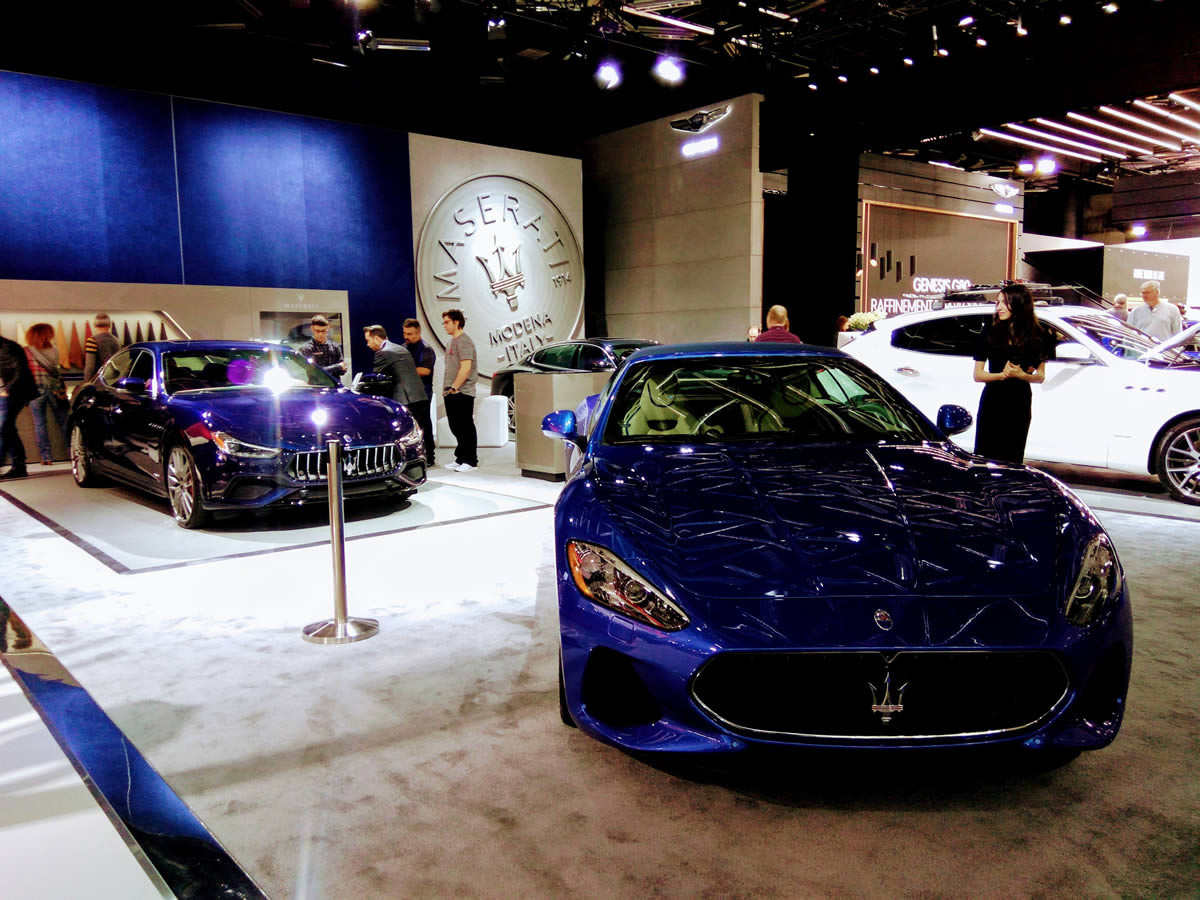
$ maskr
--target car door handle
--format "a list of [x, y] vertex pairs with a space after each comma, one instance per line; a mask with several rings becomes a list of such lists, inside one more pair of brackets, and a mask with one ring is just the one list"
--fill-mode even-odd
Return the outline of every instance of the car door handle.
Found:
[[914, 376], [919, 376], [920, 372], [917, 370], [910, 367], [899, 367], [895, 369], [896, 373], [911, 377]]

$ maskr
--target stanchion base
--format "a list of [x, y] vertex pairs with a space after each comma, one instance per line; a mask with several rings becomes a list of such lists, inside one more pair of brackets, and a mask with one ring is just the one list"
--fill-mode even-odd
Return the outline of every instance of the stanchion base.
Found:
[[337, 644], [354, 642], [375, 636], [379, 631], [379, 624], [377, 620], [364, 618], [351, 618], [340, 624], [335, 620], [325, 620], [305, 626], [302, 632], [303, 638], [310, 642], [322, 644]]

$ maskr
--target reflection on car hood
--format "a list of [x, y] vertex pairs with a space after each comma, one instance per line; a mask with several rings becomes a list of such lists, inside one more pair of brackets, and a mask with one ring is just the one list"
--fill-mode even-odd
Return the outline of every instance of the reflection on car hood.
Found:
[[1145, 360], [1160, 359], [1169, 351], [1180, 346], [1200, 332], [1200, 322], [1183, 329], [1179, 333], [1158, 344], [1150, 351], [1141, 358]]
[[[269, 447], [279, 446], [288, 449], [311, 449], [321, 446], [326, 435], [337, 435], [354, 447], [384, 443], [414, 427], [407, 411], [386, 399], [323, 388], [296, 388], [276, 393], [266, 388], [247, 388], [181, 392], [170, 399], [171, 407], [190, 410], [196, 417], [203, 417], [210, 429], [228, 431], [240, 440]], [[319, 427], [313, 422], [313, 412], [323, 409], [327, 420]]]
[[1059, 492], [1039, 473], [1020, 467], [984, 463], [943, 445], [898, 446], [853, 444], [790, 446], [760, 445], [680, 448], [604, 447], [593, 466], [597, 497], [643, 558], [655, 561], [681, 590], [697, 598], [869, 597], [926, 595], [987, 597], [1049, 595], [1056, 563]]

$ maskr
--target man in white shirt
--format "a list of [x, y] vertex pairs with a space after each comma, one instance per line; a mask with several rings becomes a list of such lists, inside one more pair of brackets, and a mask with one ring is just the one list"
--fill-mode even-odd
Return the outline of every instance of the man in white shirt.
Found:
[[1141, 284], [1141, 293], [1144, 304], [1131, 312], [1128, 318], [1128, 323], [1161, 341], [1166, 340], [1181, 331], [1182, 325], [1179, 310], [1173, 304], [1160, 302], [1159, 296], [1160, 282], [1151, 280]]

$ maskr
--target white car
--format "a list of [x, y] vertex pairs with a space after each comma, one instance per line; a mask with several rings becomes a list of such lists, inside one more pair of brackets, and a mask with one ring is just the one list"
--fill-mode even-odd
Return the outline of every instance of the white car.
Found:
[[[1175, 499], [1200, 505], [1200, 361], [1178, 350], [1196, 340], [1200, 322], [1162, 343], [1100, 310], [1081, 306], [1038, 307], [1037, 317], [1056, 339], [1056, 358], [1047, 362], [1045, 383], [1033, 385], [1032, 421], [1026, 448], [1026, 458], [1105, 468], [1128, 473], [1156, 475]], [[975, 415], [983, 385], [973, 381], [973, 357], [982, 327], [992, 318], [994, 307], [975, 304], [897, 316], [882, 320], [842, 349], [871, 367], [934, 421], [941, 404], [959, 404]], [[953, 438], [962, 447], [974, 451], [975, 424]]]

